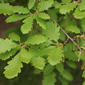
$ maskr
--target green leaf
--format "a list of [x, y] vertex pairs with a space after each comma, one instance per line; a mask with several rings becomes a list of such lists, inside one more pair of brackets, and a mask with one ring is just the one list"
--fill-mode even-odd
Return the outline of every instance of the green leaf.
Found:
[[26, 8], [22, 6], [14, 6], [12, 7], [13, 13], [24, 14], [28, 14], [29, 12], [30, 11]]
[[68, 70], [64, 70], [64, 72], [60, 75], [64, 76], [62, 77], [69, 81], [72, 81], [73, 80], [73, 76], [72, 75]]
[[43, 11], [48, 10], [51, 6], [52, 8], [52, 6], [54, 2], [53, 0], [42, 0], [38, 5], [38, 9], [39, 11]]
[[8, 39], [0, 39], [0, 54], [3, 53], [7, 52], [5, 51], [11, 51], [9, 50], [13, 49], [17, 47], [17, 44], [16, 44], [10, 40]]
[[47, 38], [44, 36], [40, 34], [36, 34], [38, 35], [34, 35], [28, 38], [28, 41], [27, 39], [26, 44], [27, 44], [30, 45], [28, 44], [34, 45], [38, 44], [36, 45], [46, 42]]
[[[61, 23], [60, 23], [63, 28], [68, 32], [72, 32], [78, 34], [76, 33], [80, 33], [80, 30], [76, 23], [76, 21], [69, 16], [65, 16], [67, 17], [64, 17], [64, 19], [62, 19]], [[68, 23], [67, 24], [67, 22], [68, 22]]]
[[59, 9], [61, 7], [61, 3], [60, 3], [57, 1], [55, 1], [54, 4], [53, 4], [56, 9]]
[[69, 25], [66, 29], [67, 31], [72, 32], [78, 34], [76, 33], [80, 33], [80, 29], [75, 25]]
[[[84, 54], [80, 54], [80, 52], [78, 52], [78, 54], [80, 58], [80, 60], [85, 60], [85, 55]], [[80, 55], [79, 54], [80, 54]]]
[[0, 3], [0, 14], [2, 14], [6, 15], [6, 14], [10, 15], [16, 13], [22, 14], [26, 14], [30, 12], [29, 11], [28, 9], [23, 7], [24, 6], [13, 6], [8, 3]]
[[54, 69], [54, 67], [49, 64], [47, 65], [46, 66], [43, 73], [45, 74], [43, 75], [48, 75], [52, 73]]
[[62, 3], [67, 3], [71, 2], [71, 0], [62, 0]]
[[36, 1], [37, 0], [29, 0], [28, 7], [30, 9], [32, 9]]
[[85, 32], [85, 18], [83, 19], [81, 19], [80, 22], [80, 26], [82, 27], [82, 31]]
[[81, 11], [85, 10], [85, 0], [82, 0], [79, 7]]
[[23, 21], [24, 23], [21, 27], [21, 31], [23, 34], [27, 34], [28, 33], [32, 30], [33, 24], [33, 17], [29, 17], [27, 18]]
[[30, 16], [26, 18], [23, 20], [23, 23], [29, 23], [34, 21], [32, 20], [36, 17], [34, 16]]
[[85, 71], [84, 69], [82, 76], [84, 79], [85, 77]]
[[17, 34], [13, 32], [11, 33], [10, 33], [8, 37], [12, 40], [15, 41], [20, 41], [20, 36]]
[[61, 83], [61, 85], [69, 85], [69, 81], [61, 77], [59, 77], [59, 79]]
[[60, 30], [60, 38], [59, 39], [63, 41], [67, 40], [66, 39], [66, 35]]
[[16, 49], [12, 49], [12, 50], [8, 52], [8, 51], [4, 53], [1, 53], [0, 56], [1, 61], [2, 60], [6, 60], [10, 58], [12, 56], [14, 56], [19, 49], [20, 48], [14, 48]]
[[47, 13], [43, 13], [43, 12], [39, 14], [39, 18], [46, 20], [50, 19], [50, 17]]
[[38, 69], [43, 70], [45, 66], [45, 59], [42, 57], [33, 57], [31, 62], [34, 67]]
[[30, 22], [28, 23], [26, 23], [21, 26], [21, 32], [24, 34], [28, 34], [32, 29], [32, 24], [34, 23]]
[[66, 64], [73, 69], [76, 69], [77, 67], [76, 63], [72, 61], [67, 61]]
[[36, 18], [36, 20], [40, 27], [43, 27], [41, 28], [46, 29], [47, 28], [46, 25], [46, 21], [42, 20], [44, 19]]
[[57, 20], [58, 20], [58, 10], [56, 9], [49, 9], [48, 12], [49, 16], [54, 19]]
[[43, 81], [43, 85], [55, 85], [56, 79], [56, 74], [53, 72], [48, 75], [44, 75]]
[[18, 73], [22, 72], [21, 71], [21, 69], [23, 66], [20, 60], [18, 55], [16, 55], [13, 59], [8, 62], [8, 65], [3, 69], [5, 69], [4, 74], [6, 78], [10, 79], [18, 76]]
[[82, 85], [85, 85], [85, 81], [84, 81]]
[[77, 2], [72, 2], [74, 3], [69, 3], [61, 6], [59, 11], [60, 11], [61, 14], [71, 13], [69, 12], [73, 11], [73, 9], [77, 6]]
[[27, 15], [25, 15], [13, 14], [13, 15], [8, 17], [6, 20], [7, 23], [19, 21], [27, 17]]
[[59, 29], [56, 25], [56, 24], [51, 21], [49, 21], [48, 23], [47, 21], [47, 26], [46, 30], [43, 30], [43, 34], [51, 40], [58, 41], [60, 35], [59, 30]]
[[[72, 51], [74, 50], [73, 46], [74, 48], [73, 43], [69, 43], [65, 45], [64, 48], [64, 55], [66, 59], [74, 61], [78, 61], [78, 55], [75, 54], [77, 53]], [[68, 51], [68, 49], [69, 49], [69, 50]]]
[[76, 19], [81, 19], [85, 18], [85, 11], [80, 11], [79, 7], [78, 9], [77, 7], [75, 11], [73, 14]]
[[12, 6], [8, 4], [10, 3], [0, 3], [0, 14], [4, 14], [4, 15], [8, 14], [9, 15], [14, 13], [12, 9]]
[[57, 64], [56, 67], [57, 71], [61, 73], [61, 75], [64, 71], [64, 65], [61, 63]]
[[51, 65], [55, 65], [61, 62], [63, 57], [64, 57], [63, 50], [63, 48], [61, 47], [56, 47], [54, 48], [49, 52], [47, 60], [48, 60], [48, 61]]
[[22, 48], [19, 54], [20, 58], [21, 61], [28, 64], [31, 60], [32, 56], [30, 52], [24, 48]]
[[37, 75], [41, 73], [42, 71], [42, 70], [35, 68], [33, 72], [36, 76]]

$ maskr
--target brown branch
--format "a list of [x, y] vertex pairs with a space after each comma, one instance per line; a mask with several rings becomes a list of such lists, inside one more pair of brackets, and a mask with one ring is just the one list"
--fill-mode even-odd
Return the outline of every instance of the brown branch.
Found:
[[[81, 37], [81, 39], [85, 38], [85, 35], [84, 34], [80, 34], [75, 36], [74, 35], [73, 40], [80, 39]], [[64, 41], [63, 45], [66, 45], [70, 40], [68, 38]]]
[[64, 45], [66, 45], [69, 41], [68, 37], [63, 44]]
[[73, 38], [70, 37], [67, 33], [56, 21], [57, 20], [52, 19], [53, 22], [56, 23], [56, 24], [62, 32], [66, 35], [68, 39], [72, 41], [75, 46], [77, 47], [81, 54], [82, 52], [85, 54], [84, 50], [83, 52], [82, 50], [79, 45], [75, 42]]

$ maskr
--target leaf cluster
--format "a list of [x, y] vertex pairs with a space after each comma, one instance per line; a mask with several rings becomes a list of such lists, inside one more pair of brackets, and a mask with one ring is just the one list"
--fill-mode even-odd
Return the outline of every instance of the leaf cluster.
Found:
[[[7, 1], [3, 3], [1, 0], [0, 5], [0, 14], [7, 15], [8, 15], [7, 19], [6, 20], [5, 19], [6, 23], [17, 22], [17, 21], [21, 22], [20, 26], [10, 30], [8, 30], [6, 34], [7, 38], [5, 39], [0, 38], [0, 59], [3, 60], [8, 60], [7, 65], [4, 69], [4, 72], [3, 72], [6, 78], [11, 79], [17, 77], [24, 65], [23, 63], [31, 65], [30, 64], [36, 69], [41, 71], [38, 72], [43, 74], [42, 84], [45, 85], [55, 85], [55, 83], [60, 83], [60, 85], [69, 85], [71, 81], [72, 82], [75, 77], [71, 72], [72, 70], [76, 70], [78, 69], [77, 62], [80, 63], [81, 60], [82, 64], [81, 66], [83, 69], [82, 77], [85, 78], [85, 0], [83, 0], [80, 2], [72, 0], [60, 0], [62, 1], [56, 0], [28, 0], [26, 4], [24, 4], [21, 2], [23, 5], [12, 5], [9, 3], [10, 1], [8, 0], [8, 2]], [[84, 80], [83, 85], [85, 85], [85, 81]], [[58, 82], [55, 81], [57, 80]], [[14, 1], [16, 0], [12, 0]], [[57, 75], [57, 79], [56, 77]]]

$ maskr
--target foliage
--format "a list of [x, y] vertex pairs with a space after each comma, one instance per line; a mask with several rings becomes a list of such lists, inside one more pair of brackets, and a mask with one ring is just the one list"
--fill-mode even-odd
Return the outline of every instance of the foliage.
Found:
[[[16, 21], [20, 22], [20, 26], [13, 30], [11, 29], [10, 28], [7, 32], [7, 37], [6, 39], [0, 38], [0, 59], [5, 61], [6, 59], [8, 65], [4, 67], [4, 71], [3, 74], [4, 74], [6, 78], [11, 79], [17, 77], [20, 72], [21, 74], [22, 67], [24, 67], [24, 63], [32, 66], [37, 70], [33, 73], [42, 73], [43, 75], [42, 84], [45, 85], [55, 85], [56, 83], [59, 85], [74, 85], [70, 82], [73, 82], [75, 78], [74, 72], [72, 70], [78, 71], [77, 70], [77, 69], [81, 70], [77, 63], [80, 65], [83, 71], [81, 76], [83, 77], [81, 78], [85, 78], [85, 0], [81, 0], [79, 3], [79, 0], [27, 0], [27, 2], [25, 2], [17, 0], [0, 0], [0, 14], [7, 15], [6, 23], [16, 22]], [[20, 3], [20, 5], [12, 5], [13, 1], [14, 2]], [[83, 85], [85, 84], [85, 81], [83, 81], [82, 84]], [[82, 65], [79, 64], [82, 63]]]

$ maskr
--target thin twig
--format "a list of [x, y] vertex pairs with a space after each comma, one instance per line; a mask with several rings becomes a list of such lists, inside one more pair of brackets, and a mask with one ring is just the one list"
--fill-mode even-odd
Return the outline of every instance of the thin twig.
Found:
[[60, 28], [62, 32], [66, 35], [68, 39], [70, 39], [73, 43], [78, 49], [80, 52], [81, 54], [82, 50], [79, 45], [75, 42], [73, 38], [70, 37], [67, 33], [56, 21], [57, 20], [52, 19], [56, 24], [59, 28], [59, 30]]
[[69, 41], [68, 37], [63, 44], [64, 45], [66, 45]]
[[[85, 35], [84, 34], [80, 34], [73, 37], [74, 42], [76, 39], [81, 39], [85, 38]], [[66, 45], [70, 40], [68, 38], [64, 41], [63, 45]], [[81, 48], [82, 48], [82, 47], [81, 46]]]

